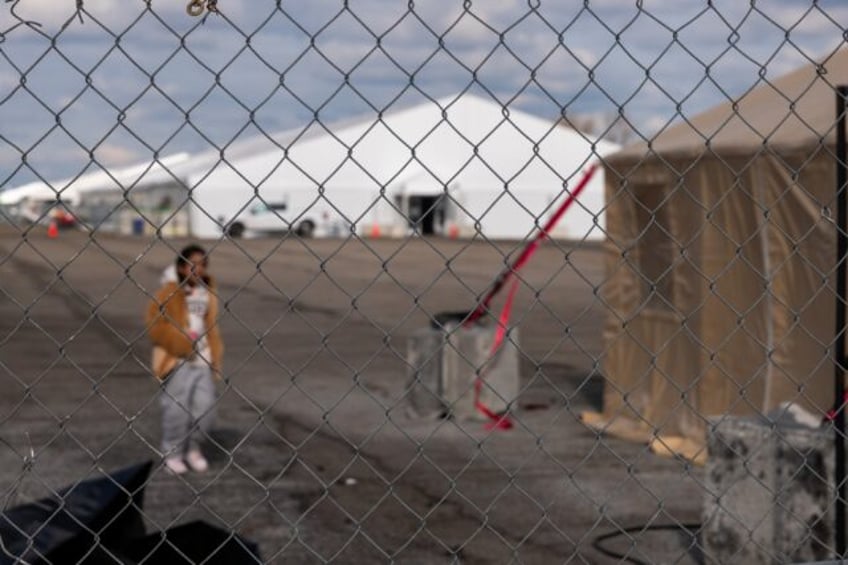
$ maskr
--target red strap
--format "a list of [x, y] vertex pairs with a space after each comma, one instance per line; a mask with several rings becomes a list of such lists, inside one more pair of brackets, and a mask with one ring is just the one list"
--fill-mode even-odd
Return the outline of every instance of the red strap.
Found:
[[495, 338], [490, 353], [490, 357], [493, 357], [497, 352], [502, 344], [505, 337], [510, 317], [514, 299], [518, 286], [518, 280], [514, 280], [505, 303], [498, 320], [498, 327], [495, 334]]
[[[491, 421], [486, 425], [486, 429], [497, 429], [506, 430], [513, 428], [513, 423], [506, 413], [500, 414], [494, 412], [480, 400], [480, 398], [486, 366], [477, 376], [474, 386], [474, 404], [476, 409]], [[514, 299], [518, 286], [517, 278], [513, 283], [508, 295], [506, 302], [500, 314], [498, 321], [498, 325], [487, 363], [492, 361], [502, 345], [505, 337], [512, 308]]]
[[[595, 163], [591, 165], [573, 191], [571, 191], [565, 201], [549, 219], [533, 240], [526, 245], [518, 259], [505, 271], [500, 274], [495, 284], [480, 304], [469, 316], [463, 325], [467, 327], [471, 325], [487, 311], [492, 300], [511, 276], [518, 272], [529, 260], [537, 249], [542, 239], [546, 237], [588, 184], [599, 166]], [[480, 400], [480, 396], [486, 371], [484, 366], [475, 380], [474, 389], [474, 404], [476, 409], [490, 420], [485, 429], [496, 429], [507, 430], [513, 428], [513, 423], [506, 413], [500, 414], [494, 412]], [[512, 309], [514, 297], [518, 287], [518, 280], [514, 279], [507, 298], [498, 320], [498, 326], [487, 363], [491, 362], [500, 348], [505, 337]]]
[[507, 269], [500, 274], [492, 288], [478, 306], [469, 316], [464, 325], [471, 325], [487, 311], [492, 300], [511, 276], [524, 266], [536, 250], [543, 238], [547, 237], [564, 214], [571, 206], [586, 187], [598, 168], [598, 164], [594, 163], [586, 171], [578, 184], [556, 211], [548, 220], [545, 225], [525, 247], [516, 261]]
[[835, 407], [828, 411], [825, 416], [825, 421], [835, 421], [838, 410], [844, 407], [848, 401], [848, 392], [846, 392], [843, 397], [843, 402], [841, 406]]

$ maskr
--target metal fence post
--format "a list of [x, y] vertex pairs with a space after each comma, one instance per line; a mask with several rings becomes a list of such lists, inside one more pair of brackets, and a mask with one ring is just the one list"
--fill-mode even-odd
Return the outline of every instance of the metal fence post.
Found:
[[837, 261], [836, 335], [835, 352], [834, 404], [835, 414], [835, 440], [837, 498], [835, 508], [837, 558], [843, 558], [846, 548], [845, 513], [845, 414], [844, 409], [845, 323], [846, 272], [844, 263], [848, 249], [848, 238], [846, 234], [846, 223], [848, 219], [848, 197], [846, 197], [846, 170], [845, 101], [848, 94], [848, 86], [839, 86], [837, 90], [836, 103], [837, 138]]

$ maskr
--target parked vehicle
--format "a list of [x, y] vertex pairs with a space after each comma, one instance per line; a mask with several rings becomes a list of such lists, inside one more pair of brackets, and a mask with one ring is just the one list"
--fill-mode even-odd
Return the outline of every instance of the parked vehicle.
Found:
[[47, 200], [27, 198], [20, 203], [16, 212], [18, 216], [24, 223], [33, 224], [46, 224], [51, 222], [55, 222], [58, 228], [65, 228], [74, 227], [77, 223], [77, 219], [64, 203], [56, 200]]
[[339, 236], [350, 232], [350, 220], [342, 215], [337, 207], [332, 205], [325, 199], [315, 198], [315, 191], [299, 190], [257, 200], [235, 216], [230, 222], [224, 223], [224, 232], [232, 238], [247, 237], [292, 232], [302, 238]]
[[279, 200], [260, 201], [250, 206], [233, 219], [226, 227], [226, 232], [230, 237], [237, 238], [247, 235], [269, 234], [293, 231], [301, 237], [312, 237], [315, 232], [317, 225], [312, 216], [304, 217], [292, 216], [289, 212], [288, 198]]

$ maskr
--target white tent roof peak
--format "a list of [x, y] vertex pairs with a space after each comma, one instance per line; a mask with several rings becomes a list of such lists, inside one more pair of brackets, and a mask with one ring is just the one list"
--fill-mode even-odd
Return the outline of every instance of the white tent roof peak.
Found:
[[[169, 169], [170, 173], [192, 186], [217, 167], [278, 155], [278, 160], [283, 159], [284, 152], [292, 160], [299, 150], [303, 153], [314, 150], [317, 145], [335, 144], [356, 154], [371, 153], [378, 150], [374, 145], [379, 137], [379, 145], [402, 143], [417, 151], [437, 144], [448, 137], [458, 139], [468, 146], [490, 147], [501, 142], [502, 138], [519, 135], [533, 142], [543, 142], [551, 136], [562, 135], [563, 127], [555, 122], [471, 93], [462, 93], [401, 108], [388, 110], [377, 117], [375, 113], [328, 122], [311, 121], [302, 126], [268, 135], [259, 135], [232, 143], [222, 150], [210, 149], [194, 155], [188, 162]], [[601, 157], [618, 149], [618, 145], [603, 140], [591, 138], [571, 128], [566, 128], [573, 137], [575, 149], [583, 153], [587, 145], [594, 145], [595, 151]]]

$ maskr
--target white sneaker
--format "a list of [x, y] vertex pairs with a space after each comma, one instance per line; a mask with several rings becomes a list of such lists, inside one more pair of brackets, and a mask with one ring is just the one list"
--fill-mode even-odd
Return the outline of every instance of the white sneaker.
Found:
[[179, 475], [185, 474], [189, 469], [183, 461], [181, 457], [177, 456], [167, 456], [164, 461], [166, 469], [172, 473], [172, 474]]
[[199, 473], [203, 473], [207, 471], [209, 467], [208, 462], [199, 450], [191, 450], [186, 454], [185, 460], [189, 467], [194, 471]]

